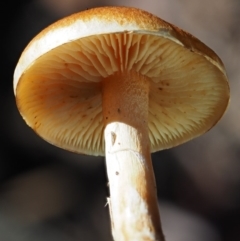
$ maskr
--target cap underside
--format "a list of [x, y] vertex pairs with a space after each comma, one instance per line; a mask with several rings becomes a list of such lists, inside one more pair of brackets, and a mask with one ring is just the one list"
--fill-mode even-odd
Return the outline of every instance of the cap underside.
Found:
[[151, 33], [147, 34], [134, 32], [130, 33], [124, 32], [99, 35], [82, 38], [59, 46], [40, 57], [22, 74], [17, 87], [16, 95], [18, 107], [27, 124], [35, 130], [42, 138], [55, 145], [74, 152], [96, 155], [104, 155], [104, 126], [102, 114], [101, 80], [120, 71], [134, 70], [149, 78], [150, 83], [149, 104], [149, 116], [148, 120], [151, 151], [155, 151], [172, 147], [185, 142], [209, 130], [221, 117], [228, 103], [228, 86], [225, 75], [212, 63], [207, 60], [204, 56], [194, 53], [188, 49], [168, 39]]

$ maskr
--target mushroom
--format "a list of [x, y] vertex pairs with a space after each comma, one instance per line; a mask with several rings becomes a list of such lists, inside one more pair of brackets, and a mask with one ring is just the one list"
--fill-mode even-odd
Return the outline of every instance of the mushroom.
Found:
[[128, 240], [164, 240], [161, 227], [153, 169], [151, 159], [151, 152], [173, 147], [199, 136], [211, 129], [223, 115], [229, 102], [229, 87], [223, 63], [212, 50], [190, 34], [142, 10], [123, 7], [101, 7], [74, 14], [51, 25], [35, 37], [24, 50], [15, 69], [14, 78], [14, 89], [18, 109], [26, 122], [37, 134], [50, 143], [66, 150], [91, 155], [105, 155], [110, 192], [109, 204], [113, 238], [117, 241]]

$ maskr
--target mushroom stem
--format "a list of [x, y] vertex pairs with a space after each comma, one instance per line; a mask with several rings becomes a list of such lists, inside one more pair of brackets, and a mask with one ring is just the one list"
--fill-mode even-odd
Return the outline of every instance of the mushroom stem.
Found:
[[148, 130], [148, 109], [149, 87], [149, 80], [145, 77], [135, 72], [122, 72], [113, 75], [107, 78], [103, 82], [102, 90], [103, 104], [103, 116], [105, 123], [105, 146], [107, 171], [109, 182], [110, 194], [109, 203], [112, 226], [112, 233], [115, 241], [164, 241], [161, 225], [157, 197], [155, 179], [151, 160]]

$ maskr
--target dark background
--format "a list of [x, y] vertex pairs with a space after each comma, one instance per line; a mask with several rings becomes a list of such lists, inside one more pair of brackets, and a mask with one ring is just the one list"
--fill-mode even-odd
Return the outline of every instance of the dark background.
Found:
[[51, 23], [69, 14], [89, 8], [107, 5], [121, 5], [138, 7], [148, 11], [190, 32], [211, 47], [221, 58], [225, 64], [230, 81], [231, 93], [231, 103], [226, 114], [216, 127], [202, 137], [170, 150], [152, 154], [158, 189], [160, 208], [164, 232], [168, 241], [240, 241], [240, 104], [240, 16], [240, 2], [236, 0], [220, 0], [216, 1], [200, 0], [162, 0], [142, 1], [126, 0], [99, 1], [61, 0], [38, 0], [34, 1], [26, 0], [16, 1], [11, 0], [0, 2], [1, 19], [1, 76], [0, 101], [1, 105], [0, 132], [1, 139], [0, 154], [0, 241], [40, 241], [111, 240], [109, 216], [106, 204], [106, 199], [108, 192], [104, 158], [81, 156], [64, 151], [50, 145], [39, 138], [23, 121], [16, 107], [12, 84], [13, 80], [13, 72], [22, 51], [30, 40], [40, 31]]

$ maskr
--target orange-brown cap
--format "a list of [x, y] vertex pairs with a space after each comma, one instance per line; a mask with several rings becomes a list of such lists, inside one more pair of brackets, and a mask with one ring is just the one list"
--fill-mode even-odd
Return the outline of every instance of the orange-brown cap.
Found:
[[31, 41], [22, 54], [16, 67], [14, 75], [14, 91], [19, 109], [27, 124], [32, 128], [43, 138], [49, 142], [62, 148], [75, 152], [96, 155], [104, 155], [104, 146], [102, 109], [101, 82], [109, 76], [121, 71], [133, 70], [147, 77], [150, 83], [149, 102], [149, 135], [152, 151], [169, 148], [185, 142], [208, 131], [222, 116], [228, 104], [229, 98], [229, 89], [225, 70], [222, 62], [214, 52], [193, 36], [153, 15], [139, 9], [122, 7], [103, 7], [88, 10], [72, 15], [53, 24], [44, 30]]

